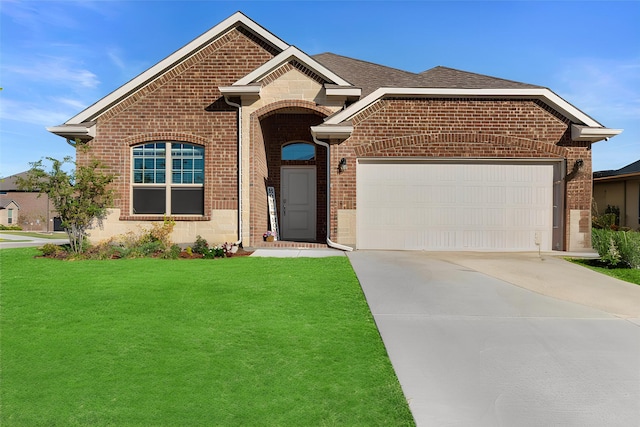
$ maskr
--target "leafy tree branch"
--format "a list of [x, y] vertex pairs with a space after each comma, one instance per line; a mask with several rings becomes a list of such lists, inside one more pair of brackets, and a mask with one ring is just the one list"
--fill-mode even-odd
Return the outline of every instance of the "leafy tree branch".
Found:
[[[62, 161], [51, 157], [45, 158], [50, 164], [50, 169], [46, 170], [43, 160], [31, 163], [31, 167], [25, 178], [19, 178], [17, 183], [19, 188], [25, 191], [36, 191], [42, 194], [47, 194], [53, 206], [60, 216], [62, 226], [68, 235], [72, 251], [76, 253], [83, 252], [87, 231], [95, 220], [100, 226], [113, 199], [113, 192], [109, 187], [116, 176], [106, 172], [103, 164], [94, 158], [84, 165], [77, 165], [72, 157], [67, 156]], [[75, 169], [71, 172], [64, 171], [64, 165], [75, 165]]]

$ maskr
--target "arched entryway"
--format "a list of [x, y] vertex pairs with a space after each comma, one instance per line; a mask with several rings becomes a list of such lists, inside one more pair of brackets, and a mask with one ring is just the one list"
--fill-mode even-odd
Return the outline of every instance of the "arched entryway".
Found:
[[268, 111], [258, 111], [252, 118], [251, 153], [251, 240], [256, 244], [262, 242], [264, 233], [271, 228], [267, 188], [272, 187], [275, 192], [275, 211], [277, 215], [279, 239], [298, 242], [324, 243], [327, 235], [327, 214], [326, 210], [327, 190], [327, 151], [325, 147], [315, 144], [309, 129], [321, 123], [328, 113], [311, 104], [309, 108], [298, 106], [284, 106]]

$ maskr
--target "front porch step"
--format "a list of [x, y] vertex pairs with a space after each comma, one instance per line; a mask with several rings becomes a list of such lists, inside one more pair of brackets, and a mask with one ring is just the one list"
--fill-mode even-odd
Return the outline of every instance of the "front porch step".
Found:
[[325, 243], [296, 242], [294, 241], [275, 241], [271, 242], [261, 241], [252, 245], [253, 248], [278, 248], [301, 249], [325, 249], [329, 246]]

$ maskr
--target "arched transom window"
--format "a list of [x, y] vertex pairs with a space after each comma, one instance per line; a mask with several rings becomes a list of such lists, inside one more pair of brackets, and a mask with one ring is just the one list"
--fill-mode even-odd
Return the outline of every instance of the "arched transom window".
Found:
[[315, 159], [315, 145], [313, 144], [302, 142], [294, 142], [283, 146], [281, 154], [281, 160], [290, 161], [306, 161]]
[[204, 215], [204, 147], [187, 143], [162, 141], [148, 143], [132, 147], [132, 205], [134, 214], [183, 215]]

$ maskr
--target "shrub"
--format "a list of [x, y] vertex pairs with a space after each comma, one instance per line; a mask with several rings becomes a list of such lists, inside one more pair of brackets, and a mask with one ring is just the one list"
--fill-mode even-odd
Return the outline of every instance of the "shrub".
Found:
[[0, 230], [2, 230], [21, 231], [22, 229], [23, 228], [17, 225], [7, 226], [0, 224]]
[[181, 249], [179, 245], [173, 244], [166, 250], [164, 252], [162, 257], [166, 259], [178, 259], [181, 252]]
[[62, 252], [65, 252], [63, 248], [62, 248], [57, 245], [51, 243], [47, 243], [42, 246], [43, 247], [38, 248], [42, 253], [43, 256], [48, 257], [52, 257], [57, 255]]
[[600, 229], [594, 228], [592, 231], [592, 246], [597, 251], [600, 256], [602, 261], [612, 267], [621, 266], [632, 268], [640, 268], [640, 233], [632, 231], [616, 231], [609, 229]]
[[209, 252], [209, 246], [207, 241], [199, 235], [196, 236], [196, 241], [192, 247], [192, 251], [195, 253], [201, 254], [206, 257], [206, 256]]

